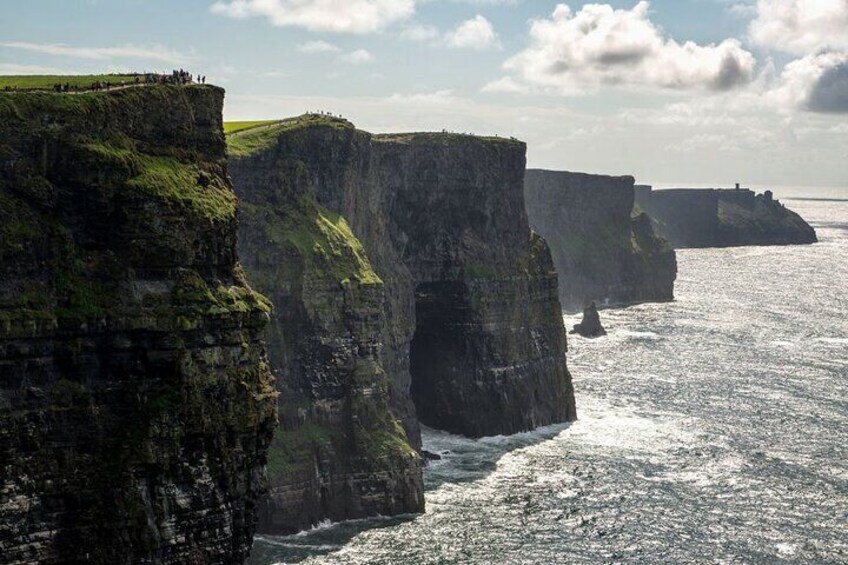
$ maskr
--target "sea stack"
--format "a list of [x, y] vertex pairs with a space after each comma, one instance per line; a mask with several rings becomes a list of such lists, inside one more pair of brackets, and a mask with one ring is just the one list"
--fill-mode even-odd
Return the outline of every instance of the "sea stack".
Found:
[[600, 316], [595, 303], [594, 302], [584, 309], [582, 322], [573, 326], [573, 330], [569, 333], [580, 335], [587, 338], [594, 338], [606, 335], [606, 332], [601, 323]]

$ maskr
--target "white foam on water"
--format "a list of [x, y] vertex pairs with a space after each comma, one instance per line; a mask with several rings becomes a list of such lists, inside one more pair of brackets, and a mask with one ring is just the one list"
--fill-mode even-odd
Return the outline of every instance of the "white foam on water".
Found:
[[798, 549], [798, 545], [789, 543], [779, 543], [774, 547], [776, 547], [778, 554], [784, 557], [790, 557], [796, 554]]
[[337, 524], [328, 519], [326, 519], [321, 521], [317, 524], [308, 530], [301, 531], [293, 536], [299, 537], [303, 537], [308, 536], [314, 533], [332, 528]]
[[654, 332], [648, 331], [621, 330], [620, 330], [617, 333], [625, 337], [643, 339], [659, 339], [662, 337], [660, 335]]
[[582, 444], [625, 451], [659, 452], [664, 451], [673, 445], [682, 444], [693, 441], [694, 436], [671, 419], [657, 418], [644, 414], [639, 414], [637, 408], [624, 406], [615, 406], [605, 401], [586, 396], [581, 399], [580, 408], [580, 418], [576, 424], [563, 435], [571, 440]]
[[831, 345], [848, 345], [848, 338], [816, 338], [815, 341]]

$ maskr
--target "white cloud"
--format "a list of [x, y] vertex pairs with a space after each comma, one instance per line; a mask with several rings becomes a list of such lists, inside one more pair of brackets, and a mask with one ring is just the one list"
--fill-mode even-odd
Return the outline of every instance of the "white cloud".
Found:
[[312, 31], [356, 33], [370, 33], [379, 31], [394, 23], [409, 18], [415, 11], [415, 0], [218, 0], [210, 8], [213, 13], [236, 18], [243, 18], [259, 16], [267, 18], [273, 25], [281, 27], [288, 26], [302, 27]]
[[309, 41], [298, 45], [297, 49], [299, 52], [311, 54], [328, 53], [336, 53], [342, 51], [338, 46], [322, 40], [318, 40], [316, 41]]
[[356, 65], [365, 64], [370, 63], [374, 61], [374, 56], [368, 51], [364, 49], [359, 49], [341, 56], [340, 59], [344, 62]]
[[429, 43], [433, 46], [440, 46], [461, 49], [468, 49], [483, 50], [500, 47], [498, 36], [492, 24], [483, 15], [478, 15], [473, 18], [459, 23], [453, 30], [443, 33], [433, 26], [425, 25], [409, 25], [401, 32], [400, 37], [413, 41]]
[[478, 15], [473, 18], [463, 22], [453, 31], [446, 35], [445, 40], [447, 45], [454, 48], [467, 48], [479, 50], [483, 50], [496, 47], [500, 47], [498, 37], [491, 23], [483, 15]]
[[779, 86], [767, 95], [779, 104], [789, 108], [797, 108], [824, 113], [848, 113], [848, 53], [826, 52], [807, 56], [791, 62], [785, 66], [781, 74]]
[[749, 33], [752, 40], [762, 46], [799, 55], [806, 55], [819, 50], [848, 50], [848, 0], [757, 0], [757, 16], [750, 26]]
[[551, 18], [536, 20], [531, 24], [531, 46], [505, 62], [504, 68], [513, 74], [518, 81], [541, 90], [572, 94], [605, 85], [616, 85], [673, 89], [728, 90], [752, 81], [756, 60], [736, 39], [728, 39], [719, 44], [699, 45], [690, 41], [681, 44], [663, 34], [648, 18], [649, 2], [640, 0], [633, 9], [615, 9], [607, 4], [586, 4], [576, 14], [565, 4], [558, 4]]
[[194, 58], [168, 49], [160, 45], [145, 47], [130, 45], [107, 47], [76, 47], [63, 44], [48, 44], [25, 42], [1, 42], [0, 47], [32, 51], [45, 54], [96, 60], [125, 59], [143, 59], [174, 64], [183, 63]]

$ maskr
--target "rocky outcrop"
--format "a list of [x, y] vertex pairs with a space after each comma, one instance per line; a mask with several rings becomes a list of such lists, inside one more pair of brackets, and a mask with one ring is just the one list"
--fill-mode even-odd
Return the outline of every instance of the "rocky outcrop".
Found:
[[245, 560], [252, 542], [257, 500], [263, 489], [262, 470], [275, 419], [275, 394], [260, 335], [268, 320], [269, 303], [246, 285], [236, 259], [236, 200], [227, 177], [221, 118], [223, 91], [217, 88], [150, 86], [103, 94], [0, 93], [0, 468], [0, 552], [3, 563], [233, 563]]
[[574, 325], [573, 330], [569, 333], [580, 335], [587, 338], [594, 338], [606, 335], [606, 331], [603, 327], [600, 320], [600, 315], [594, 302], [584, 309], [582, 321], [578, 324]]
[[578, 311], [591, 302], [607, 305], [613, 305], [672, 300], [677, 267], [675, 254], [662, 239], [655, 235], [648, 217], [639, 210], [634, 210], [634, 178], [625, 176], [621, 177], [543, 170], [527, 170], [525, 178], [525, 197], [531, 226], [548, 241], [559, 276], [560, 301], [568, 311]]
[[749, 189], [673, 189], [653, 191], [649, 186], [640, 186], [637, 191], [637, 205], [651, 216], [655, 230], [677, 248], [724, 247], [755, 245], [775, 245], [808, 244], [818, 242], [815, 230], [796, 213], [787, 208], [773, 197], [770, 191], [758, 195]]
[[[269, 351], [276, 367], [281, 395], [281, 428], [308, 445], [314, 465], [300, 473], [271, 473], [272, 494], [262, 527], [271, 532], [287, 531], [327, 517], [339, 519], [368, 514], [420, 510], [420, 459], [409, 457], [409, 447], [420, 447], [416, 415], [427, 425], [472, 436], [511, 433], [575, 418], [573, 392], [565, 361], [565, 338], [557, 294], [556, 274], [545, 241], [530, 232], [522, 199], [525, 146], [519, 142], [443, 134], [372, 136], [339, 119], [305, 116], [231, 135], [232, 172], [237, 191], [256, 209], [244, 208], [242, 250], [248, 271], [277, 304], [293, 304], [292, 308], [279, 307]], [[304, 234], [288, 217], [308, 217], [299, 207], [325, 218], [345, 232], [336, 244], [316, 243], [314, 235], [281, 244], [293, 232]], [[396, 448], [375, 454], [357, 448], [355, 424], [364, 419]], [[319, 249], [327, 259], [322, 265], [283, 273], [281, 249], [290, 255], [309, 258]], [[303, 433], [317, 421], [327, 425], [340, 440], [324, 450]], [[353, 269], [333, 267], [353, 249], [359, 257]], [[295, 453], [287, 442], [277, 442], [270, 458]], [[287, 393], [305, 400], [296, 413], [285, 404]], [[353, 370], [352, 357], [376, 369], [364, 374]], [[316, 343], [304, 360], [296, 354], [304, 340]], [[400, 442], [395, 421], [401, 422], [406, 437]], [[320, 489], [339, 482], [348, 490]], [[333, 271], [331, 276], [309, 275], [310, 271]], [[368, 477], [385, 477], [379, 484]]]

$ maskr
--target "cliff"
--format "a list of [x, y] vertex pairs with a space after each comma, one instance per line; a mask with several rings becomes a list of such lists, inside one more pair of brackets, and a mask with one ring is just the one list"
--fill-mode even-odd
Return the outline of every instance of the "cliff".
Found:
[[[306, 116], [240, 132], [229, 137], [234, 184], [246, 203], [264, 203], [256, 209], [244, 207], [242, 253], [252, 280], [276, 301], [290, 297], [295, 305], [288, 319], [280, 308], [269, 351], [278, 373], [278, 388], [306, 399], [299, 420], [288, 419], [284, 393], [281, 397], [281, 427], [304, 442], [303, 428], [322, 421], [342, 440], [323, 450], [308, 440], [315, 467], [301, 474], [282, 472], [272, 477], [272, 493], [262, 527], [267, 531], [288, 531], [327, 517], [341, 519], [376, 513], [388, 514], [422, 509], [419, 460], [409, 458], [409, 449], [421, 446], [416, 416], [433, 427], [473, 436], [511, 433], [575, 418], [573, 392], [565, 361], [565, 337], [556, 290], [556, 274], [545, 242], [530, 232], [522, 199], [525, 145], [501, 139], [437, 134], [373, 136], [340, 119]], [[359, 254], [358, 266], [323, 278], [328, 284], [314, 285], [309, 276], [280, 272], [281, 258], [273, 255], [292, 246], [266, 236], [271, 226], [280, 226], [282, 239], [293, 229], [290, 222], [273, 220], [262, 209], [284, 218], [296, 206], [306, 206], [349, 230], [320, 271], [334, 270], [349, 248]], [[341, 334], [348, 349], [331, 359], [367, 358], [375, 370], [369, 378], [359, 378], [351, 363], [339, 363], [332, 379], [326, 379], [331, 358], [309, 353], [312, 364], [301, 361], [285, 341], [316, 339], [324, 348]], [[373, 432], [392, 437], [393, 449], [376, 454], [357, 449], [355, 423], [363, 419], [373, 422]], [[293, 252], [303, 258], [326, 245], [312, 242]], [[288, 458], [293, 450], [277, 442], [271, 451]], [[318, 322], [325, 314], [345, 330]], [[349, 486], [346, 492], [321, 487], [337, 483]], [[386, 477], [380, 485], [369, 482], [369, 476]], [[400, 421], [405, 441], [395, 442]], [[368, 400], [357, 404], [347, 399], [359, 396]]]
[[265, 455], [275, 420], [275, 394], [260, 335], [268, 320], [269, 303], [246, 285], [236, 259], [236, 200], [227, 177], [221, 118], [223, 91], [214, 87], [148, 87], [101, 94], [0, 93], [0, 462], [0, 552], [5, 563], [229, 563], [243, 561], [250, 551]]
[[610, 305], [672, 300], [677, 270], [676, 256], [665, 241], [655, 235], [648, 217], [639, 210], [634, 210], [634, 178], [541, 170], [527, 170], [525, 178], [525, 197], [531, 226], [549, 242], [559, 278], [560, 299], [564, 308], [576, 312], [593, 302], [603, 305]]
[[656, 230], [676, 248], [699, 247], [724, 247], [754, 245], [775, 245], [808, 244], [818, 242], [815, 230], [797, 214], [773, 198], [770, 191], [758, 195], [747, 189], [673, 189], [653, 191], [650, 187], [642, 186], [637, 191], [637, 205], [650, 214]]
[[[422, 461], [413, 448], [421, 443], [408, 393], [392, 392], [391, 368], [403, 365], [391, 340], [392, 332], [410, 333], [408, 329], [391, 327], [385, 312], [390, 303], [385, 283], [376, 272], [345, 218], [318, 203], [318, 192], [343, 196], [351, 162], [362, 137], [349, 123], [306, 118], [269, 126], [230, 138], [232, 176], [241, 200], [240, 253], [252, 282], [269, 295], [276, 306], [269, 334], [268, 348], [279, 391], [279, 422], [269, 457], [270, 494], [260, 509], [260, 529], [265, 532], [288, 533], [306, 529], [325, 519], [336, 520], [423, 511]], [[243, 145], [268, 134], [274, 145], [262, 150], [240, 152]], [[402, 417], [411, 414], [410, 441], [396, 414]], [[389, 406], [394, 396], [398, 408], [393, 412]]]

